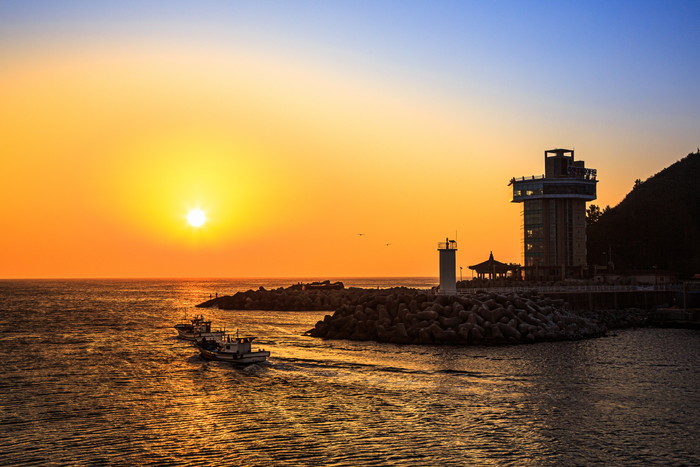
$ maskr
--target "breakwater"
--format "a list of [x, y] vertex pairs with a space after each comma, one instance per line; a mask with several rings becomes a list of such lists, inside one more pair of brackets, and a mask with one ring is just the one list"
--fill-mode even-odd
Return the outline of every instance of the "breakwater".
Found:
[[[196, 305], [204, 308], [213, 307], [221, 309], [238, 310], [298, 311], [333, 311], [346, 304], [359, 303], [376, 294], [377, 290], [373, 289], [353, 288], [331, 289], [304, 289], [304, 285], [298, 284], [286, 288], [266, 289], [262, 287], [256, 290], [250, 290], [243, 292], [238, 292], [233, 295], [217, 297]], [[393, 290], [409, 292], [417, 289], [399, 288]]]
[[353, 288], [336, 290], [303, 290], [298, 286], [269, 290], [262, 288], [220, 297], [205, 302], [197, 306], [226, 309], [292, 311], [303, 310], [333, 311], [306, 333], [315, 337], [410, 344], [445, 344], [490, 345], [529, 343], [552, 340], [578, 339], [603, 335], [610, 328], [643, 325], [647, 315], [642, 310], [630, 309], [623, 310], [579, 311], [571, 309], [563, 299], [540, 295], [535, 291], [500, 293], [481, 291], [466, 295], [442, 296], [415, 289], [395, 288], [378, 290]]
[[603, 335], [606, 331], [606, 326], [600, 322], [567, 309], [563, 300], [535, 295], [516, 294], [504, 295], [484, 292], [470, 296], [428, 296], [420, 294], [414, 297], [393, 294], [377, 295], [362, 303], [354, 305], [345, 304], [332, 315], [327, 315], [307, 332], [312, 336], [337, 339], [368, 340], [401, 344], [455, 344], [492, 345], [529, 343], [550, 340], [578, 339]]
[[[528, 286], [523, 284], [519, 286], [501, 287], [490, 287], [486, 289], [490, 292], [503, 293], [512, 293], [535, 292], [551, 297], [564, 299], [572, 309], [579, 310], [614, 309], [623, 310], [627, 308], [638, 308], [650, 310], [660, 306], [666, 306], [672, 303], [683, 304], [681, 286], [662, 285], [658, 286], [591, 285], [577, 286]], [[460, 294], [470, 294], [479, 292], [480, 288], [462, 288], [458, 290]]]

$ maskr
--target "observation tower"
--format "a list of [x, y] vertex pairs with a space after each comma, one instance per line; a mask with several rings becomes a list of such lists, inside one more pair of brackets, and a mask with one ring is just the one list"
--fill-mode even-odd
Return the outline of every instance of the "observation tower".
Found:
[[561, 280], [571, 277], [581, 277], [587, 268], [586, 252], [586, 208], [585, 203], [596, 199], [597, 170], [585, 167], [584, 161], [575, 161], [573, 149], [553, 149], [544, 151], [545, 175], [516, 178], [512, 178], [509, 185], [513, 186], [513, 203], [523, 203], [524, 264], [525, 278], [531, 280]]

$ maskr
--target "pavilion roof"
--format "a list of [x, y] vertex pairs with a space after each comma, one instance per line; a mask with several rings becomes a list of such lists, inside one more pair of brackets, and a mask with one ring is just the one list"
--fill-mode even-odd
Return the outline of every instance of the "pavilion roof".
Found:
[[475, 265], [469, 266], [469, 269], [475, 270], [478, 272], [490, 273], [494, 272], [499, 273], [503, 273], [515, 269], [515, 266], [509, 264], [503, 263], [494, 259], [492, 251], [490, 253], [489, 259], [481, 263]]

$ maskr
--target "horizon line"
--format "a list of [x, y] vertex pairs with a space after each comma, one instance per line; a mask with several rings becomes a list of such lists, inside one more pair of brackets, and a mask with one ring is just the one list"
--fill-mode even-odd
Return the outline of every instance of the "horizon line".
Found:
[[[255, 280], [259, 279], [270, 280], [297, 279], [315, 279], [332, 280], [325, 276], [243, 276], [233, 277], [211, 276], [193, 277], [183, 276], [138, 277], [132, 276], [114, 276], [112, 277], [1, 277], [0, 281], [25, 280], [39, 280], [43, 281], [56, 280]], [[378, 276], [336, 276], [337, 279], [438, 279], [440, 276], [396, 276], [392, 275], [384, 276], [376, 275]]]

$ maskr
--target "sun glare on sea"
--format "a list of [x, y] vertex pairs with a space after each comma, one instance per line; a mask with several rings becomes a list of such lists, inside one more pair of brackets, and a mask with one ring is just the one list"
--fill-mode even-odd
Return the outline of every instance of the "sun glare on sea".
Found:
[[187, 220], [190, 225], [194, 227], [201, 227], [206, 221], [206, 214], [200, 209], [194, 209], [189, 212], [187, 216]]

